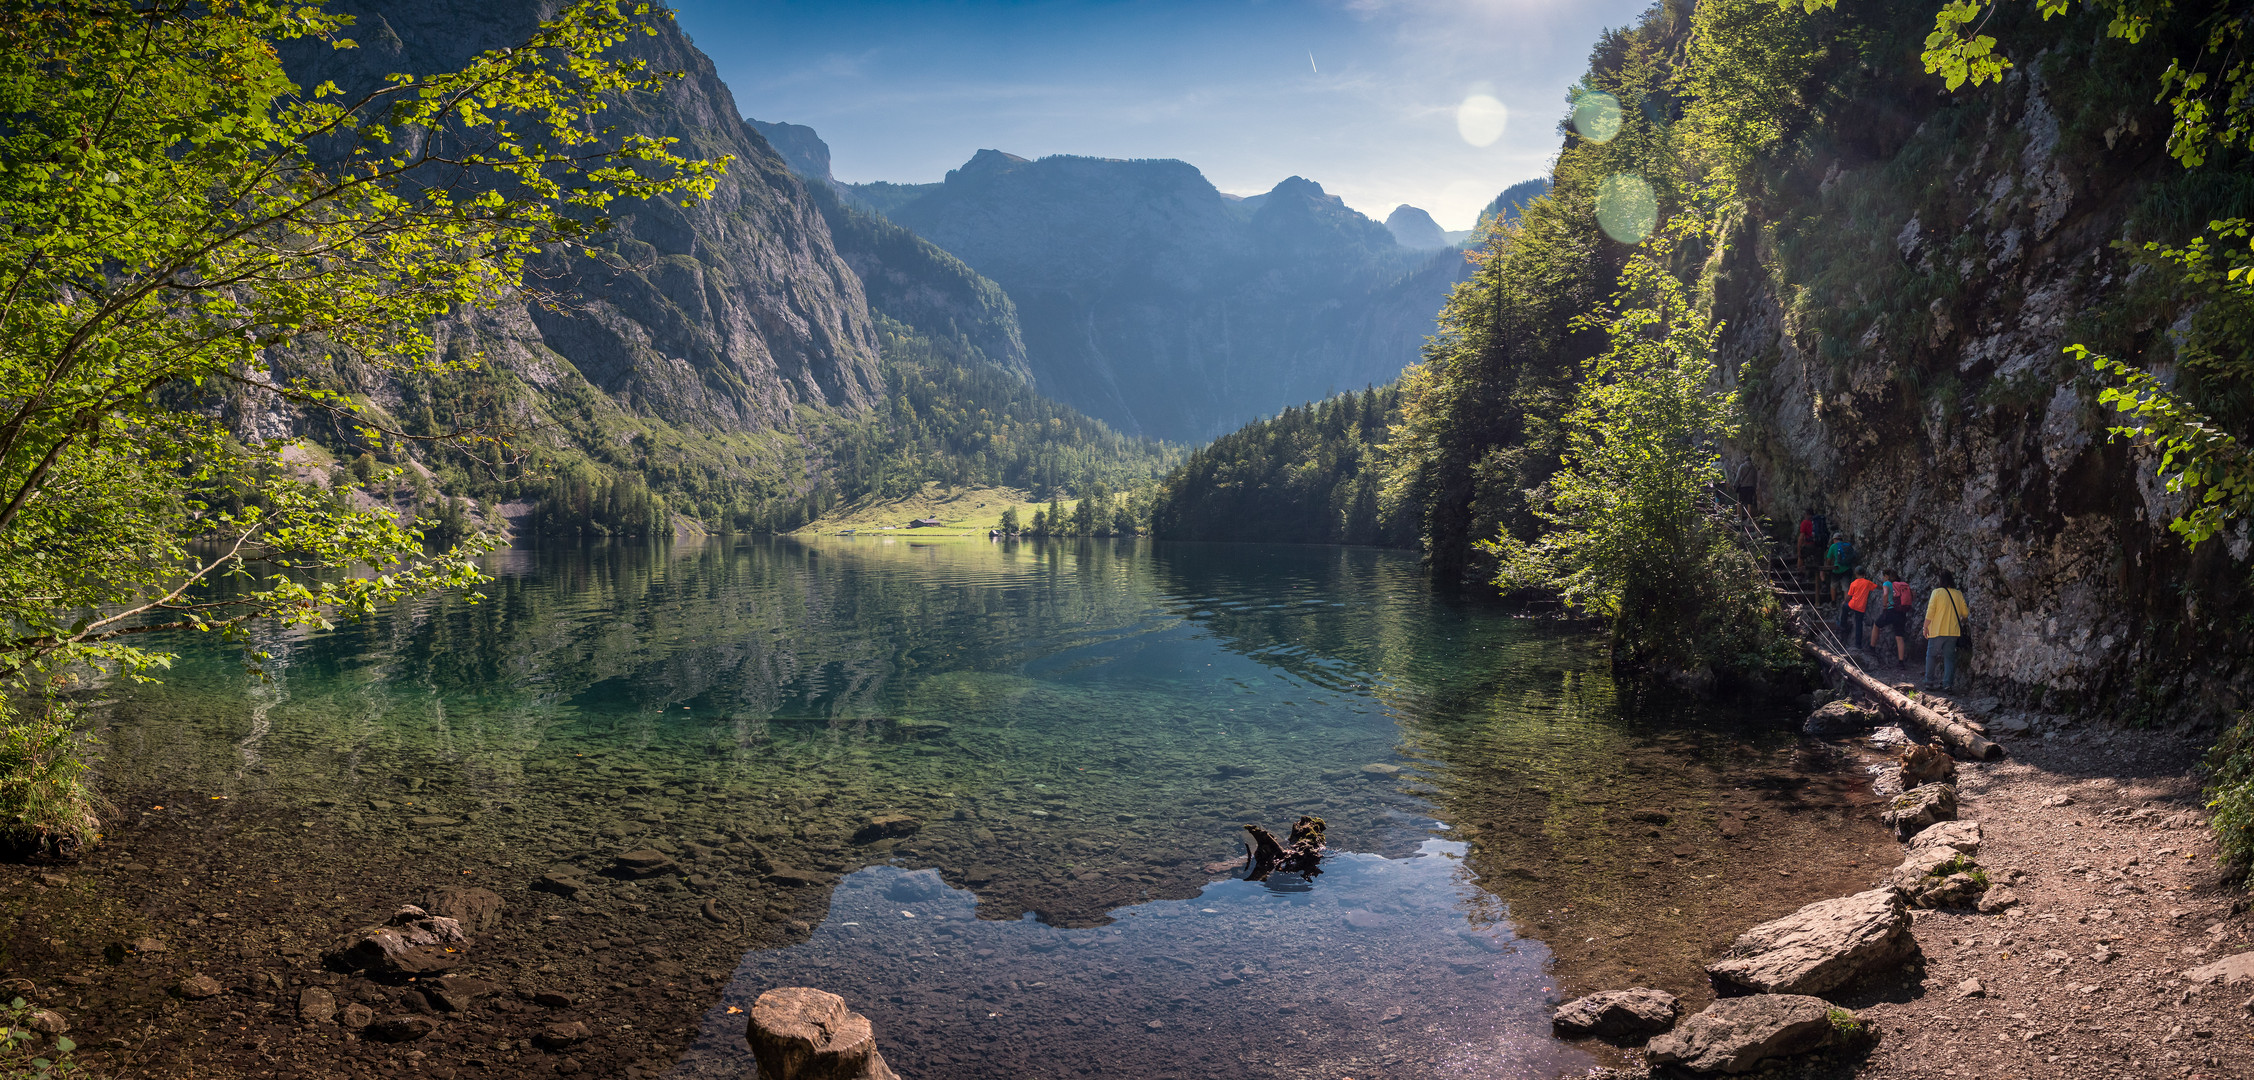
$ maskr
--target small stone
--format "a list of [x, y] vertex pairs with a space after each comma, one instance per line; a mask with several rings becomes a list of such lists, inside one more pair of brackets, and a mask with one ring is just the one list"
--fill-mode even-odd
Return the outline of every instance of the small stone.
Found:
[[1148, 1021], [1144, 1026], [1147, 1030], [1154, 1031], [1162, 1031], [1165, 1027], [1163, 1021], [1157, 1020]]
[[1360, 772], [1367, 776], [1380, 778], [1393, 776], [1401, 772], [1401, 767], [1395, 765], [1379, 763], [1371, 763], [1361, 767]]
[[1637, 822], [1658, 825], [1665, 825], [1671, 822], [1671, 815], [1665, 812], [1654, 810], [1639, 810], [1631, 813], [1631, 819]]
[[129, 947], [131, 952], [144, 955], [159, 954], [166, 952], [166, 947], [162, 941], [154, 937], [145, 936], [134, 940]]
[[674, 872], [678, 866], [670, 856], [651, 848], [641, 848], [622, 853], [614, 857], [614, 870], [623, 876], [634, 878], [647, 878]]
[[866, 844], [885, 839], [910, 836], [921, 830], [923, 824], [919, 818], [904, 814], [887, 814], [874, 817], [858, 829], [853, 836], [854, 843]]
[[553, 1050], [575, 1045], [588, 1039], [591, 1033], [583, 1021], [566, 1021], [548, 1024], [535, 1037], [535, 1041], [542, 1047]]
[[1609, 1040], [1639, 1041], [1667, 1031], [1675, 1025], [1681, 1008], [1678, 998], [1664, 991], [1645, 987], [1588, 995], [1558, 1008], [1553, 1015], [1553, 1028], [1560, 1036], [1571, 1037], [1593, 1036]]
[[43, 873], [38, 876], [39, 883], [44, 886], [52, 888], [61, 888], [69, 885], [69, 877], [59, 874]]
[[425, 980], [423, 984], [424, 992], [432, 1005], [441, 1010], [458, 1013], [467, 1011], [475, 1001], [498, 992], [502, 988], [497, 984], [485, 980], [464, 976], [449, 976], [435, 981]]
[[198, 974], [184, 979], [175, 987], [175, 993], [180, 997], [190, 1000], [204, 1000], [224, 994], [224, 988], [214, 979], [207, 975]]
[[531, 886], [534, 890], [557, 894], [567, 899], [577, 899], [590, 888], [589, 884], [574, 875], [551, 872], [545, 875]]
[[64, 1034], [70, 1030], [70, 1026], [63, 1014], [50, 1009], [38, 1009], [31, 1012], [26, 1020], [26, 1024], [34, 1031], [50, 1037]]
[[442, 827], [459, 824], [459, 820], [450, 816], [434, 815], [412, 817], [408, 823], [417, 827], [424, 828]]
[[1954, 987], [1957, 998], [1978, 998], [1987, 996], [1987, 990], [1983, 982], [1976, 978], [1967, 978]]
[[545, 1007], [558, 1008], [569, 1007], [575, 1004], [576, 999], [571, 995], [553, 991], [542, 991], [534, 994], [532, 999], [535, 1004]]
[[335, 1016], [337, 1009], [335, 998], [329, 990], [311, 986], [300, 993], [298, 1003], [298, 1015], [301, 1022], [309, 1024], [322, 1024], [330, 1022]]
[[1977, 909], [1981, 914], [1997, 914], [2018, 903], [2019, 899], [2014, 891], [2007, 887], [1991, 887], [1980, 899]]
[[340, 1014], [340, 1020], [344, 1027], [357, 1030], [365, 1028], [374, 1020], [374, 1011], [362, 1003], [354, 1002], [346, 1004]]
[[436, 1030], [437, 1021], [428, 1016], [416, 1015], [402, 1015], [375, 1020], [367, 1024], [364, 1029], [364, 1037], [386, 1042], [408, 1042], [422, 1039]]
[[1392, 1023], [1401, 1020], [1404, 1014], [1402, 1009], [1397, 1006], [1391, 1006], [1384, 1010], [1379, 1020], [1380, 1024]]

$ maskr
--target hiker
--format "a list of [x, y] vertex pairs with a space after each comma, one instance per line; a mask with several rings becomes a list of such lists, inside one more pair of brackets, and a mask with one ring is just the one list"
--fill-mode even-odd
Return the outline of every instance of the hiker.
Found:
[[1814, 533], [1815, 527], [1813, 514], [1804, 514], [1797, 527], [1795, 567], [1796, 571], [1805, 569], [1805, 560], [1815, 545]]
[[1736, 473], [1736, 490], [1739, 504], [1749, 511], [1755, 509], [1755, 499], [1757, 492], [1757, 470], [1753, 461], [1749, 456], [1739, 467]]
[[1926, 611], [1924, 626], [1927, 645], [1922, 686], [1929, 690], [1934, 689], [1934, 668], [1937, 655], [1942, 659], [1942, 678], [1938, 689], [1945, 691], [1953, 690], [1957, 659], [1957, 652], [1963, 629], [1963, 621], [1969, 617], [1969, 606], [1964, 594], [1955, 587], [1955, 580], [1951, 572], [1944, 570], [1938, 575], [1939, 585], [1931, 594]]
[[1914, 591], [1907, 581], [1897, 579], [1881, 583], [1883, 608], [1872, 628], [1870, 649], [1874, 653], [1879, 653], [1881, 635], [1890, 632], [1895, 646], [1898, 667], [1906, 667], [1906, 644], [1908, 633], [1908, 620], [1914, 600]]
[[1828, 602], [1836, 599], [1848, 575], [1853, 572], [1857, 556], [1851, 537], [1842, 534], [1833, 540], [1826, 554], [1823, 570], [1823, 583], [1824, 599]]
[[1857, 574], [1846, 588], [1846, 599], [1841, 608], [1839, 618], [1839, 634], [1850, 647], [1861, 645], [1865, 636], [1866, 617], [1870, 614], [1870, 603], [1877, 589], [1877, 583], [1864, 576]]

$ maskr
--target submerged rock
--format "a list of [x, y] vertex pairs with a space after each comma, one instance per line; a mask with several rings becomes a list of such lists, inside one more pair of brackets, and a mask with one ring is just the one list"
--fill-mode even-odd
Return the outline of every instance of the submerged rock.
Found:
[[225, 992], [223, 987], [214, 979], [207, 975], [199, 974], [182, 979], [174, 989], [175, 995], [188, 1000], [201, 1000], [219, 996]]
[[319, 987], [309, 987], [299, 994], [297, 1010], [300, 1021], [309, 1024], [326, 1024], [335, 1017], [337, 1009], [335, 998], [330, 991]]
[[1939, 783], [1918, 786], [1894, 798], [1881, 819], [1895, 831], [1898, 838], [1908, 840], [1932, 824], [1955, 819], [1957, 811], [1955, 787], [1951, 784]]
[[868, 1019], [847, 1009], [841, 997], [813, 988], [794, 987], [768, 990], [755, 1001], [746, 1035], [762, 1080], [899, 1080], [878, 1051]]
[[920, 819], [904, 814], [888, 814], [874, 817], [855, 832], [853, 839], [855, 843], [872, 843], [882, 839], [903, 837], [913, 835], [921, 829], [922, 823]]
[[473, 887], [444, 887], [434, 891], [423, 906], [433, 915], [453, 919], [468, 933], [477, 934], [487, 933], [499, 926], [504, 908], [502, 898], [491, 890]]
[[678, 864], [668, 855], [652, 848], [642, 848], [624, 852], [614, 857], [613, 874], [629, 878], [647, 878], [677, 872]]
[[1891, 886], [1845, 897], [1813, 903], [1788, 916], [1759, 925], [1742, 934], [1707, 970], [1712, 977], [1762, 994], [1817, 994], [1844, 986], [1870, 973], [1897, 965], [1917, 952], [1904, 899]]
[[406, 1042], [418, 1040], [431, 1034], [437, 1028], [437, 1022], [430, 1017], [419, 1015], [402, 1015], [375, 1020], [367, 1024], [363, 1031], [364, 1037], [385, 1042]]
[[1588, 995], [1560, 1007], [1553, 1015], [1553, 1028], [1559, 1035], [1567, 1037], [1593, 1036], [1610, 1040], [1639, 1041], [1664, 1032], [1673, 1027], [1680, 1013], [1680, 1003], [1674, 995], [1655, 989], [1635, 988]]
[[362, 928], [352, 933], [325, 957], [332, 966], [386, 976], [407, 976], [433, 974], [456, 967], [464, 960], [469, 941], [454, 919], [430, 915], [418, 906], [409, 905], [401, 907], [386, 924]]
[[1844, 1040], [1851, 1033], [1841, 1028], [1860, 1024], [1853, 1015], [1818, 998], [1784, 993], [1721, 999], [1681, 1023], [1674, 1032], [1655, 1038], [1646, 1049], [1646, 1060], [1654, 1066], [1672, 1066], [1694, 1073], [1740, 1074], [1755, 1070], [1762, 1062], [1817, 1050]]

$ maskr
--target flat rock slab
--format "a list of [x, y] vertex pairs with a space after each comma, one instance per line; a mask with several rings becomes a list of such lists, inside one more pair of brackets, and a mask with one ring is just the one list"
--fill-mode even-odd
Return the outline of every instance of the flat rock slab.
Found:
[[1646, 1049], [1646, 1061], [1655, 1066], [1669, 1066], [1701, 1074], [1738, 1074], [1752, 1071], [1763, 1062], [1821, 1049], [1837, 1041], [1839, 1033], [1833, 1022], [1834, 1007], [1820, 998], [1798, 995], [1767, 994], [1719, 1000], [1683, 1021], [1676, 1030], [1653, 1040]]
[[906, 837], [914, 834], [920, 830], [923, 824], [920, 819], [907, 814], [888, 814], [875, 817], [857, 829], [852, 840], [857, 843], [873, 843], [882, 839]]
[[1909, 843], [1910, 852], [1944, 848], [1967, 855], [1978, 855], [1982, 841], [1982, 827], [1978, 821], [1953, 820], [1936, 823], [1918, 832]]
[[1680, 1003], [1674, 995], [1657, 989], [1636, 988], [1627, 990], [1603, 992], [1580, 998], [1557, 1009], [1553, 1015], [1553, 1029], [1563, 1037], [1591, 1036], [1618, 1041], [1639, 1041], [1665, 1032], [1674, 1026], [1681, 1010]]
[[2246, 981], [2254, 981], [2254, 952], [2245, 952], [2222, 958], [2212, 963], [2184, 971], [2184, 979], [2195, 985], [2219, 981], [2225, 986]]
[[1887, 887], [1809, 905], [1788, 916], [1759, 925], [1742, 934], [1707, 971], [1717, 979], [1763, 994], [1816, 994], [1843, 987], [1869, 973], [1895, 967], [1917, 951], [1906, 903], [1893, 888]]
[[620, 875], [635, 878], [647, 878], [675, 872], [677, 865], [671, 857], [662, 852], [647, 847], [624, 852], [614, 857], [614, 871]]
[[872, 1026], [865, 1017], [847, 1009], [841, 997], [813, 988], [795, 987], [767, 990], [755, 1001], [745, 1035], [756, 1059], [760, 1080], [898, 1080], [876, 1047]]

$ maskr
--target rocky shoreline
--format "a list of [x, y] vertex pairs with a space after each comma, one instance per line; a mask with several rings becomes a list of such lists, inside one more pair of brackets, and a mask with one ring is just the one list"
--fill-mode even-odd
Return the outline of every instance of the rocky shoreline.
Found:
[[[2254, 951], [2247, 902], [2221, 875], [2192, 772], [2209, 739], [2197, 731], [2106, 731], [2070, 726], [2058, 717], [1939, 702], [1957, 720], [2013, 732], [2012, 757], [1992, 762], [1956, 762], [1911, 744], [1898, 765], [1873, 774], [1880, 792], [1897, 792], [1884, 816], [1904, 839], [1903, 862], [1871, 891], [1816, 904], [1749, 930], [1706, 966], [1715, 987], [1725, 997], [1681, 1020], [1673, 996], [1652, 990], [1593, 995], [1558, 1010], [1560, 1034], [1597, 1038], [1644, 1053], [1593, 1075], [1626, 1078], [1743, 1073], [1813, 1078], [2183, 1077], [2197, 1080], [2254, 1074]], [[1811, 729], [1842, 737], [1856, 722], [1835, 704], [1811, 717]], [[1880, 728], [1867, 742], [1883, 746], [1907, 739], [1898, 729]]]

